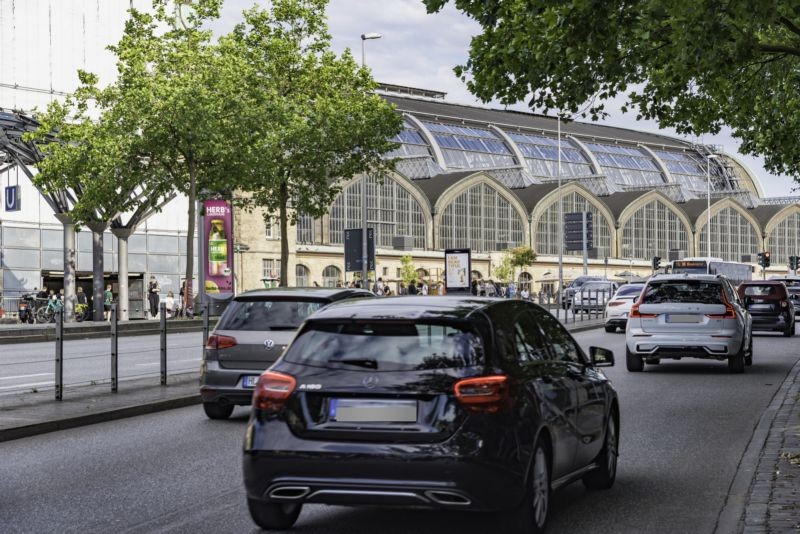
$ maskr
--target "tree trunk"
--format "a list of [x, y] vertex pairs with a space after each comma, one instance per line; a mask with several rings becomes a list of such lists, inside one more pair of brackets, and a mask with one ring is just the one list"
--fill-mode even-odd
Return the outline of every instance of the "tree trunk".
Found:
[[64, 283], [63, 281], [65, 295], [63, 303], [64, 317], [64, 322], [72, 322], [74, 319], [74, 309], [76, 288], [75, 283], [76, 257], [76, 239], [74, 222], [69, 214], [60, 213], [55, 215], [63, 226], [63, 243], [64, 265]]
[[280, 184], [279, 197], [280, 203], [279, 210], [281, 242], [280, 287], [288, 287], [288, 260], [289, 256], [288, 235], [288, 222], [287, 207], [289, 195], [288, 194], [288, 186], [285, 181]]
[[[190, 183], [188, 199], [188, 220], [187, 231], [185, 285], [183, 300], [183, 309], [186, 310], [194, 307], [193, 298], [193, 285], [194, 257], [195, 252], [194, 249], [195, 224], [196, 214], [196, 171], [193, 164], [189, 162], [189, 169]], [[198, 288], [202, 294], [205, 288]]]
[[113, 228], [112, 233], [118, 238], [118, 290], [117, 301], [118, 319], [121, 321], [129, 320], [129, 287], [128, 264], [128, 239], [135, 229], [129, 228]]
[[109, 223], [94, 222], [87, 225], [92, 232], [92, 254], [93, 260], [92, 307], [93, 311], [92, 316], [92, 321], [104, 321], [103, 297], [104, 287], [104, 269], [103, 234]]

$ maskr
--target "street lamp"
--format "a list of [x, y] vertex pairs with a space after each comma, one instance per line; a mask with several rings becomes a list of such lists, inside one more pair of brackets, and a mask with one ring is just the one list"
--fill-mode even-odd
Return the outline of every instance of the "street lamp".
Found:
[[[557, 163], [558, 193], [558, 236], [559, 256], [558, 265], [559, 287], [558, 291], [559, 307], [556, 309], [560, 309], [561, 300], [563, 297], [564, 286], [563, 263], [564, 241], [563, 224], [564, 226], [563, 205], [562, 178], [561, 136], [561, 119], [560, 114], [557, 117], [557, 134], [558, 154]], [[565, 321], [566, 319], [566, 311], [565, 313]]]
[[[362, 220], [362, 288], [369, 289], [368, 284], [368, 241], [367, 236], [368, 232], [367, 223], [367, 174], [363, 174], [361, 186]], [[383, 36], [379, 33], [371, 32], [373, 33], [366, 33], [361, 35], [362, 47], [362, 68], [365, 67], [365, 40], [379, 39]]]
[[710, 171], [711, 160], [719, 158], [719, 155], [715, 154], [707, 155], [707, 233], [707, 274], [710, 274], [711, 243], [711, 217], [710, 208], [711, 194]]

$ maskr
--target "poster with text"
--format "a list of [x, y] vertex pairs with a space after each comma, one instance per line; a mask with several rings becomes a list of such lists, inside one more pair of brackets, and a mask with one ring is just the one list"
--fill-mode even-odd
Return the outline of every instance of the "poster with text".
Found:
[[204, 249], [204, 262], [205, 293], [233, 293], [233, 237], [231, 205], [228, 200], [204, 200], [203, 235], [206, 240], [206, 245]]
[[447, 292], [469, 292], [470, 288], [471, 256], [470, 249], [447, 249], [445, 252], [445, 283]]

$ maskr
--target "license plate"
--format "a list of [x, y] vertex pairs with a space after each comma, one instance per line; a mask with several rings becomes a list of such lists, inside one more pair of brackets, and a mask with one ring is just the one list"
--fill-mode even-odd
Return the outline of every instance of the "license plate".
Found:
[[391, 423], [402, 422], [409, 423], [417, 421], [417, 401], [369, 399], [330, 399], [329, 419], [338, 422], [356, 422]]
[[701, 316], [697, 315], [682, 315], [670, 314], [666, 316], [667, 323], [698, 323], [702, 320]]
[[259, 376], [257, 375], [247, 375], [249, 376], [244, 376], [242, 380], [242, 386], [245, 388], [253, 388], [256, 386]]

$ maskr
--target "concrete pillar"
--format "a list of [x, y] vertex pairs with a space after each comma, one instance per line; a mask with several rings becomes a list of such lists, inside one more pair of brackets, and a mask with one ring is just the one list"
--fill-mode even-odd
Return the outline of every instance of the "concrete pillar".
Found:
[[104, 291], [104, 265], [103, 238], [104, 232], [108, 227], [108, 222], [94, 222], [87, 225], [92, 232], [93, 276], [92, 294], [93, 310], [93, 321], [104, 321], [103, 295]]
[[75, 226], [72, 218], [69, 214], [63, 213], [58, 213], [54, 215], [63, 224], [63, 243], [64, 265], [64, 322], [73, 322], [76, 297], [76, 283], [75, 279], [76, 263], [76, 243]]
[[119, 288], [117, 300], [118, 304], [118, 316], [119, 320], [129, 320], [129, 287], [128, 264], [128, 239], [135, 229], [123, 228], [114, 228], [110, 231], [117, 237], [118, 243], [118, 270]]

